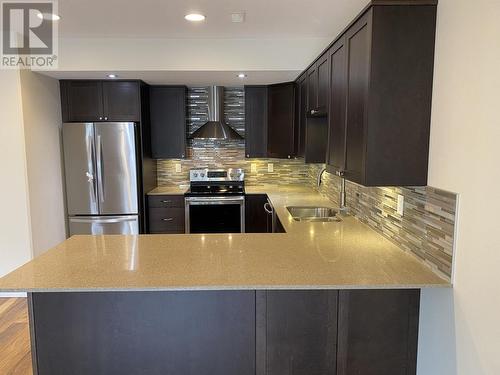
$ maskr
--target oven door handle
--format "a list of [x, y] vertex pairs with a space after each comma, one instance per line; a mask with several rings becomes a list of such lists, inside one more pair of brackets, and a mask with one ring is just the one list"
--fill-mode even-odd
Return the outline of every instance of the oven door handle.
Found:
[[215, 205], [238, 204], [243, 204], [246, 198], [242, 197], [207, 197], [204, 198], [200, 197], [186, 197], [185, 199], [186, 205]]

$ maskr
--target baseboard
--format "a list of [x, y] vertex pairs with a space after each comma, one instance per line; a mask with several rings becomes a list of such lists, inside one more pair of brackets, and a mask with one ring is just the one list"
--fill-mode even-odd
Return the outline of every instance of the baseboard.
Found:
[[25, 298], [27, 297], [27, 293], [25, 292], [13, 292], [11, 293], [0, 293], [0, 298]]

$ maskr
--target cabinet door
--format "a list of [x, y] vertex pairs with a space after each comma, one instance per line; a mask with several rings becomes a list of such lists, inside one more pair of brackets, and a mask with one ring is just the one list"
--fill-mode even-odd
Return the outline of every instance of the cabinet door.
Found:
[[152, 155], [155, 159], [178, 158], [185, 158], [186, 154], [186, 92], [187, 90], [185, 86], [152, 86], [150, 89], [150, 107], [151, 129], [151, 139]]
[[346, 169], [345, 174], [346, 178], [352, 181], [363, 184], [365, 176], [365, 160], [366, 148], [367, 104], [369, 72], [371, 29], [371, 12], [369, 12], [357, 21], [347, 33], [346, 40], [348, 55], [348, 69], [347, 120], [346, 151]]
[[62, 116], [64, 122], [83, 122], [102, 121], [104, 117], [102, 91], [101, 81], [87, 80], [74, 80], [70, 81], [61, 81], [60, 88], [61, 86]]
[[267, 86], [245, 86], [245, 119], [246, 133], [245, 142], [246, 158], [261, 157], [267, 157], [267, 135], [268, 107], [268, 103]]
[[312, 110], [317, 108], [317, 87], [318, 81], [316, 65], [315, 63], [307, 72], [307, 88], [308, 92], [307, 105], [307, 111], [309, 112]]
[[345, 168], [345, 152], [346, 130], [346, 104], [347, 82], [347, 65], [346, 56], [345, 39], [343, 37], [333, 45], [330, 51], [330, 84], [329, 125], [327, 163], [330, 171], [338, 171], [343, 172]]
[[140, 111], [141, 113], [140, 92], [140, 84], [136, 81], [102, 81], [103, 94], [104, 118], [107, 121], [141, 121]]
[[299, 291], [267, 291], [257, 292], [256, 301], [256, 324], [257, 330], [256, 375], [334, 375], [336, 371], [337, 310], [338, 291], [311, 291], [313, 290]]
[[282, 84], [270, 85], [268, 91], [268, 156], [278, 158], [290, 158], [295, 155], [295, 138], [296, 134], [295, 125], [295, 84], [291, 82]]
[[340, 290], [339, 295], [338, 340], [337, 375], [364, 374], [362, 375], [416, 375], [416, 366], [419, 304], [420, 294], [419, 290]]
[[268, 232], [267, 223], [268, 215], [264, 208], [265, 203], [267, 203], [267, 196], [264, 194], [250, 194], [245, 196], [245, 233], [264, 233]]
[[298, 138], [297, 143], [298, 147], [297, 152], [297, 156], [303, 157], [305, 155], [306, 133], [307, 112], [307, 108], [308, 84], [307, 75], [305, 75], [298, 80], [298, 87], [297, 91], [299, 97], [297, 102], [299, 107], [297, 112], [298, 116], [297, 120], [298, 122]]
[[36, 293], [32, 295], [32, 311], [38, 370], [38, 375], [127, 374], [154, 375], [162, 374], [181, 375], [255, 375], [255, 291], [211, 291], [135, 292], [78, 293]]
[[321, 111], [327, 111], [328, 106], [329, 88], [329, 68], [328, 63], [329, 57], [328, 50], [325, 54], [320, 57], [317, 63], [317, 108]]

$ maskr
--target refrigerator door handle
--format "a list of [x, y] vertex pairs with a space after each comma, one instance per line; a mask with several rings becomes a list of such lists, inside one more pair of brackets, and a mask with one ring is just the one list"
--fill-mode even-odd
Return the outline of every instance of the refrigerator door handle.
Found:
[[97, 157], [97, 174], [98, 176], [97, 181], [99, 194], [99, 198], [101, 202], [104, 202], [104, 185], [103, 176], [102, 155], [102, 147], [101, 136], [97, 134], [97, 147], [96, 151]]
[[89, 182], [92, 182], [92, 198], [93, 202], [92, 203], [97, 207], [98, 196], [97, 195], [97, 183], [95, 173], [96, 164], [95, 145], [93, 134], [89, 136], [90, 142], [88, 142], [88, 155], [90, 155], [91, 160], [92, 170], [86, 173]]

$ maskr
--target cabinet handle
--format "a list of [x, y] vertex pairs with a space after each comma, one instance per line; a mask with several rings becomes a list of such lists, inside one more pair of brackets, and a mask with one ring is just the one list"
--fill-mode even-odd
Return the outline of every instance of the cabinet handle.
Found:
[[271, 205], [267, 202], [264, 205], [264, 210], [269, 214], [273, 214], [273, 210]]
[[170, 203], [173, 201], [169, 200], [161, 200], [161, 203]]
[[336, 171], [336, 175], [340, 177], [344, 176], [344, 171]]
[[162, 221], [171, 221], [174, 219], [172, 218], [163, 218]]
[[313, 115], [317, 113], [317, 111], [316, 110], [312, 110], [310, 111], [311, 115]]

